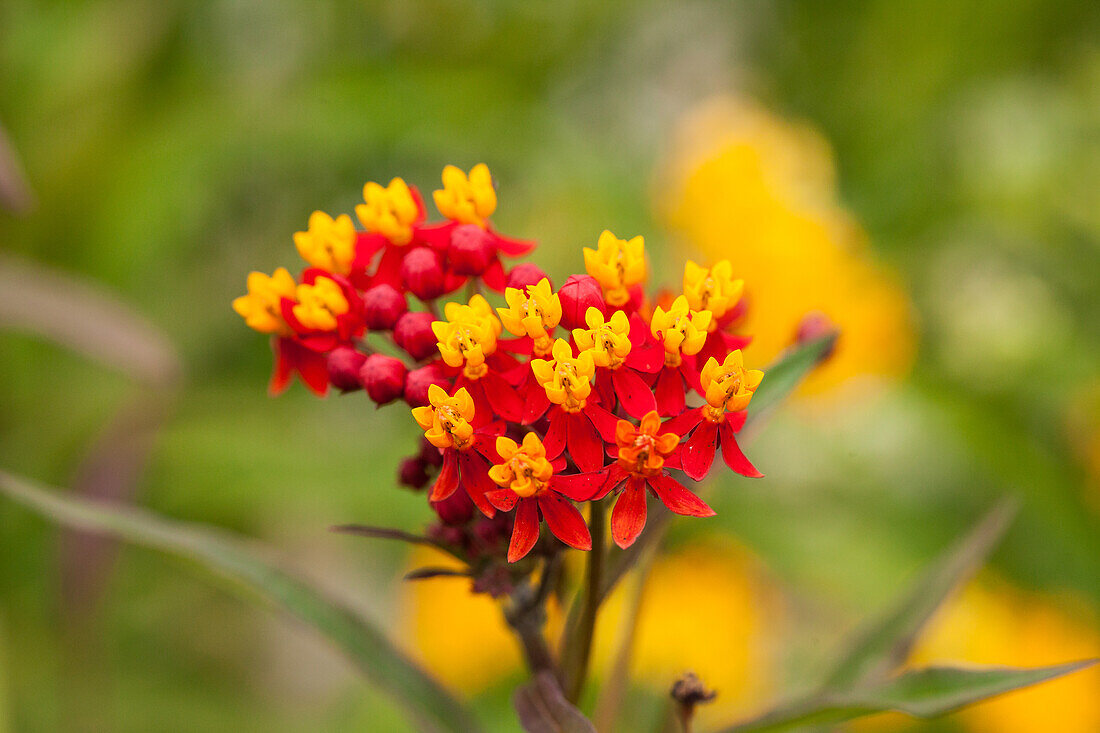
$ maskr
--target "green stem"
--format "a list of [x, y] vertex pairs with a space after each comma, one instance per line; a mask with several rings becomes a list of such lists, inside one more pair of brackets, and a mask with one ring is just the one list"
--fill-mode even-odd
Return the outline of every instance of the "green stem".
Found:
[[605, 517], [606, 510], [604, 501], [590, 503], [591, 511], [589, 525], [592, 542], [592, 548], [588, 558], [584, 590], [581, 600], [583, 604], [575, 634], [566, 650], [567, 660], [563, 665], [565, 677], [565, 695], [570, 702], [576, 703], [582, 693], [587, 675], [597, 614], [602, 598], [603, 573], [604, 569], [606, 524]]

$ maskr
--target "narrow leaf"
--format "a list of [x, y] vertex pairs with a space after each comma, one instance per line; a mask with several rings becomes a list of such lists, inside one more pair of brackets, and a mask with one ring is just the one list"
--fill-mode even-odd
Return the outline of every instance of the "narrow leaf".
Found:
[[921, 718], [937, 717], [1001, 694], [1047, 681], [1092, 665], [1094, 660], [1031, 669], [991, 668], [966, 669], [946, 668], [930, 668], [911, 671], [889, 680], [885, 680], [843, 695], [820, 695], [784, 706], [747, 722], [725, 729], [724, 733], [772, 732], [792, 730], [810, 725], [830, 725], [882, 712], [898, 712]]
[[596, 733], [596, 728], [577, 708], [567, 701], [554, 675], [547, 671], [537, 673], [533, 681], [517, 689], [513, 700], [522, 728], [529, 733]]
[[160, 518], [147, 511], [69, 496], [61, 492], [45, 490], [0, 470], [0, 493], [44, 516], [66, 526], [107, 534], [192, 560], [268, 600], [317, 630], [344, 652], [372, 684], [398, 701], [425, 731], [467, 731], [479, 729], [467, 711], [436, 682], [391, 643], [374, 623], [346, 604], [327, 598], [316, 586], [267, 558], [265, 554], [227, 533], [218, 530]]
[[765, 369], [764, 378], [753, 396], [748, 408], [750, 416], [759, 415], [777, 404], [791, 393], [801, 382], [821, 361], [835, 345], [839, 334], [833, 333], [799, 345], [788, 350], [775, 362]]
[[414, 544], [426, 545], [446, 550], [442, 544], [431, 538], [406, 532], [401, 530], [367, 525], [350, 524], [346, 525], [338, 525], [330, 527], [330, 531], [337, 533], [353, 535], [371, 538], [396, 540]]
[[457, 569], [427, 566], [415, 569], [406, 573], [403, 579], [407, 581], [413, 581], [429, 579], [441, 577], [470, 577], [470, 571]]
[[1006, 500], [997, 505], [965, 535], [943, 554], [891, 610], [859, 632], [849, 650], [827, 676], [824, 688], [828, 690], [847, 689], [868, 679], [883, 679], [906, 660], [919, 633], [950, 592], [961, 584], [980, 568], [1011, 523], [1017, 508], [1016, 501]]

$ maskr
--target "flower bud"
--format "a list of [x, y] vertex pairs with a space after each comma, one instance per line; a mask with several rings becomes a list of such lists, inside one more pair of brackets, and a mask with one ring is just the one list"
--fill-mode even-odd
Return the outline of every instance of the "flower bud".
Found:
[[562, 308], [561, 325], [567, 329], [585, 328], [585, 313], [589, 307], [595, 307], [607, 316], [607, 310], [600, 284], [590, 275], [574, 274], [569, 277], [562, 286], [558, 293]]
[[548, 279], [546, 274], [540, 267], [533, 263], [521, 263], [512, 268], [509, 273], [507, 281], [507, 287], [523, 289], [528, 286], [535, 285], [544, 278]]
[[[829, 316], [820, 311], [811, 311], [804, 316], [798, 325], [795, 340], [797, 344], [801, 345], [825, 336], [838, 334], [838, 328]], [[819, 363], [826, 361], [832, 356], [836, 347], [836, 338], [832, 342], [820, 356]]]
[[408, 309], [406, 296], [390, 284], [383, 283], [370, 288], [363, 293], [364, 321], [368, 329], [375, 330], [390, 330], [396, 322]]
[[400, 269], [400, 274], [405, 287], [417, 297], [423, 300], [431, 300], [443, 294], [445, 287], [445, 276], [442, 259], [436, 251], [428, 247], [421, 246], [415, 248], [406, 254], [402, 261]]
[[451, 380], [446, 377], [442, 366], [434, 363], [409, 371], [405, 378], [405, 386], [404, 395], [408, 404], [413, 407], [429, 406], [428, 389], [433, 384], [437, 384], [449, 392], [451, 385]]
[[390, 356], [379, 354], [371, 354], [364, 362], [360, 371], [360, 379], [370, 398], [379, 405], [387, 404], [402, 397], [404, 390], [407, 368], [400, 360]]
[[398, 480], [400, 485], [417, 490], [422, 489], [426, 486], [430, 479], [425, 462], [418, 456], [405, 458], [399, 465], [398, 474]]
[[473, 224], [458, 225], [453, 231], [448, 252], [449, 263], [455, 274], [466, 276], [480, 276], [487, 270], [497, 251], [496, 246], [491, 234], [481, 227]]
[[335, 387], [343, 392], [355, 391], [361, 388], [362, 384], [359, 377], [359, 372], [367, 357], [352, 347], [344, 345], [337, 347], [327, 355], [326, 363], [329, 380]]
[[442, 466], [443, 460], [443, 455], [440, 449], [433, 445], [426, 439], [421, 436], [419, 459], [429, 466], [438, 467]]
[[444, 500], [436, 502], [430, 502], [432, 508], [444, 524], [452, 526], [465, 524], [474, 516], [475, 507], [467, 492], [460, 488]]
[[420, 361], [438, 354], [437, 339], [431, 327], [435, 317], [426, 312], [407, 312], [399, 318], [393, 326], [394, 341], [414, 359]]

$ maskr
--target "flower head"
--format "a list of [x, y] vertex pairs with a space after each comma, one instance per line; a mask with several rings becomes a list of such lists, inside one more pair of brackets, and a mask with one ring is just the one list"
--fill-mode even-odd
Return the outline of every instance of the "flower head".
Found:
[[651, 321], [651, 333], [664, 345], [666, 366], [679, 366], [683, 355], [694, 355], [701, 350], [706, 341], [707, 333], [713, 317], [709, 310], [695, 311], [690, 309], [687, 297], [682, 295], [677, 297], [667, 311], [659, 306], [655, 308]]
[[736, 412], [746, 409], [763, 377], [763, 370], [745, 370], [742, 352], [734, 349], [720, 364], [715, 358], [710, 358], [701, 371], [700, 380], [709, 409], [704, 409], [704, 417], [720, 423], [725, 411]]
[[600, 285], [607, 303], [614, 306], [624, 306], [630, 299], [629, 289], [642, 283], [646, 276], [646, 266], [644, 252], [644, 240], [642, 236], [636, 236], [629, 240], [622, 240], [606, 229], [601, 234], [598, 240], [596, 249], [584, 248], [583, 252], [586, 270]]
[[528, 431], [521, 444], [502, 435], [496, 439], [496, 449], [502, 461], [489, 469], [489, 477], [499, 486], [511, 489], [519, 498], [527, 498], [538, 495], [546, 491], [548, 483], [553, 475], [553, 469], [546, 456], [546, 451], [538, 435]]
[[432, 326], [440, 353], [445, 363], [452, 367], [463, 366], [465, 375], [471, 379], [478, 379], [489, 370], [484, 359], [496, 351], [497, 337], [502, 333], [502, 326], [484, 297], [478, 294], [473, 296], [467, 304], [452, 302], [446, 304], [444, 311], [446, 321], [435, 321]]
[[744, 288], [744, 280], [732, 278], [732, 266], [728, 258], [720, 261], [710, 268], [703, 267], [690, 260], [686, 261], [683, 279], [683, 290], [689, 306], [692, 310], [699, 311], [709, 310], [713, 315], [709, 327], [709, 331], [714, 331], [722, 317], [737, 305], [742, 296]]
[[428, 389], [429, 406], [412, 408], [412, 416], [425, 432], [425, 438], [433, 445], [441, 449], [452, 448], [466, 450], [472, 445], [474, 429], [472, 423], [474, 416], [474, 402], [466, 388], [459, 388], [453, 396], [449, 396], [443, 388], [433, 383]]
[[559, 405], [568, 412], [579, 412], [584, 408], [592, 387], [590, 380], [594, 374], [595, 366], [591, 352], [583, 352], [575, 358], [569, 343], [563, 339], [556, 339], [551, 350], [552, 360], [538, 359], [531, 360], [531, 369], [538, 383], [545, 389], [548, 399], [553, 403]]
[[656, 411], [652, 411], [643, 417], [638, 427], [625, 420], [621, 420], [617, 423], [615, 435], [618, 448], [618, 464], [629, 473], [638, 476], [650, 477], [659, 474], [664, 467], [666, 458], [675, 450], [680, 440], [679, 436], [672, 432], [660, 433], [661, 421]]
[[534, 342], [535, 355], [544, 356], [550, 353], [552, 343], [550, 333], [557, 327], [562, 315], [562, 308], [558, 295], [551, 290], [549, 279], [543, 278], [537, 284], [521, 289], [509, 287], [505, 289], [505, 299], [509, 307], [497, 309], [503, 327], [515, 336], [529, 336]]
[[623, 364], [626, 356], [630, 353], [632, 346], [629, 336], [629, 322], [624, 311], [616, 311], [608, 321], [599, 309], [590, 307], [585, 314], [586, 329], [574, 329], [572, 333], [578, 348], [583, 352], [590, 353], [596, 366], [617, 369]]
[[349, 312], [350, 306], [339, 284], [331, 278], [320, 276], [311, 284], [299, 284], [296, 289], [297, 304], [291, 308], [294, 315], [304, 328], [320, 331], [332, 331], [338, 328], [337, 318]]
[[271, 276], [255, 271], [250, 273], [246, 282], [248, 293], [238, 297], [232, 302], [233, 309], [244, 318], [246, 325], [261, 333], [270, 334], [289, 335], [291, 331], [282, 317], [280, 303], [283, 298], [294, 299], [296, 288], [295, 280], [285, 268], [277, 268]]
[[443, 189], [434, 191], [433, 198], [437, 208], [443, 216], [456, 222], [484, 227], [487, 219], [495, 210], [497, 202], [495, 190], [490, 172], [484, 163], [473, 166], [468, 175], [452, 164], [445, 167], [442, 174]]
[[351, 218], [343, 213], [334, 219], [323, 211], [314, 211], [309, 218], [307, 231], [296, 232], [293, 237], [297, 249], [302, 258], [311, 265], [332, 272], [345, 275], [349, 273], [355, 256], [356, 233]]
[[374, 182], [368, 182], [363, 189], [364, 204], [357, 205], [354, 210], [360, 222], [367, 231], [383, 235], [387, 240], [396, 245], [405, 245], [411, 241], [413, 234], [413, 225], [420, 216], [420, 208], [412, 192], [403, 179], [398, 177], [391, 180], [388, 186], [384, 187]]

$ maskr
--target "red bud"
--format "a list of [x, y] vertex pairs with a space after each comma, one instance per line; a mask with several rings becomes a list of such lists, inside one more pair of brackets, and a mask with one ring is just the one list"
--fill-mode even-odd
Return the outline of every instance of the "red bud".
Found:
[[485, 273], [497, 252], [497, 248], [492, 235], [480, 226], [469, 224], [457, 226], [452, 232], [448, 254], [449, 263], [454, 273], [463, 276], [479, 276]]
[[433, 509], [438, 515], [443, 523], [447, 525], [461, 525], [466, 523], [474, 516], [475, 506], [464, 489], [460, 488], [446, 499], [438, 502], [430, 502]]
[[402, 397], [404, 390], [407, 368], [400, 360], [390, 356], [379, 354], [371, 354], [364, 362], [360, 371], [360, 377], [363, 385], [371, 399], [379, 405], [387, 404]]
[[447, 378], [442, 367], [438, 363], [434, 363], [409, 371], [405, 379], [405, 388], [404, 393], [407, 403], [413, 407], [429, 405], [428, 394], [428, 389], [431, 384], [437, 384], [449, 391], [451, 384], [451, 380]]
[[597, 307], [606, 317], [607, 309], [599, 283], [590, 275], [574, 274], [567, 279], [558, 292], [562, 308], [561, 325], [568, 329], [585, 328], [585, 313], [589, 307]]
[[425, 487], [430, 479], [426, 464], [418, 457], [411, 457], [403, 460], [399, 466], [398, 475], [398, 480], [401, 485], [414, 489], [421, 489]]
[[436, 467], [440, 467], [443, 462], [443, 455], [439, 448], [433, 445], [425, 438], [421, 438], [421, 444], [419, 458], [427, 464]]
[[408, 309], [406, 296], [390, 284], [383, 283], [370, 288], [363, 293], [364, 318], [365, 324], [370, 330], [390, 330], [396, 322]]
[[407, 253], [403, 259], [400, 269], [402, 281], [407, 289], [422, 300], [431, 300], [443, 294], [445, 287], [445, 277], [442, 260], [439, 254], [429, 247], [420, 246]]
[[428, 312], [408, 312], [398, 318], [393, 327], [393, 334], [396, 344], [410, 354], [413, 359], [420, 361], [438, 354], [437, 340], [431, 328], [431, 324], [436, 319]]
[[[798, 326], [796, 334], [796, 344], [803, 344], [831, 334], [838, 334], [838, 327], [825, 313], [818, 311], [812, 311], [804, 316]], [[836, 347], [835, 339], [833, 342], [820, 357], [820, 361], [823, 362], [831, 357]]]
[[362, 387], [359, 376], [359, 372], [367, 357], [352, 347], [347, 345], [337, 347], [327, 356], [326, 363], [329, 381], [338, 389], [344, 392], [356, 391]]
[[528, 286], [534, 285], [547, 276], [545, 272], [539, 267], [533, 263], [521, 263], [512, 268], [509, 273], [507, 281], [507, 287], [522, 289]]

